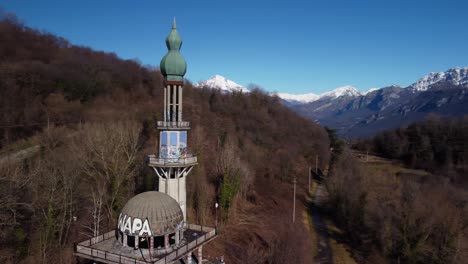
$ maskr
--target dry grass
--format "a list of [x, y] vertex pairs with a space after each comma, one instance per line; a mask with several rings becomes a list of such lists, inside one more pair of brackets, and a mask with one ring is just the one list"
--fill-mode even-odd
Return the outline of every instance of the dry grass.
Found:
[[39, 143], [39, 140], [37, 136], [32, 136], [34, 137], [31, 137], [19, 140], [11, 144], [7, 145], [0, 149], [0, 155], [4, 155], [13, 153], [17, 151], [23, 150], [33, 146]]
[[353, 151], [353, 154], [357, 159], [365, 170], [367, 175], [384, 174], [388, 174], [396, 176], [400, 174], [410, 174], [422, 176], [429, 175], [429, 173], [425, 171], [407, 168], [399, 161], [391, 160], [376, 156], [372, 155], [368, 155]]
[[[350, 251], [346, 246], [346, 245], [338, 242], [332, 237], [334, 236], [330, 236], [329, 239], [329, 244], [332, 251], [333, 259], [335, 264], [357, 264], [357, 263], [353, 258], [351, 255]], [[343, 235], [343, 231], [336, 226], [330, 219], [326, 219], [325, 221], [327, 226], [328, 232], [331, 234], [339, 235]]]
[[425, 171], [406, 168], [402, 166], [402, 165], [398, 163], [384, 162], [369, 162], [367, 163], [361, 163], [365, 166], [366, 170], [366, 171], [370, 173], [370, 175], [384, 172], [389, 173], [393, 175], [404, 174], [411, 174], [423, 176], [425, 175], [429, 175], [429, 173]]

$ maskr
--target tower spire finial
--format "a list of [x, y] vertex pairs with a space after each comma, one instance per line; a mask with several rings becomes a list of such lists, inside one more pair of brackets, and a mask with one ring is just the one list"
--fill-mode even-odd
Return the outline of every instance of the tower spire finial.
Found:
[[182, 44], [182, 40], [176, 28], [176, 20], [174, 16], [172, 28], [166, 40], [166, 45], [168, 49], [168, 53], [162, 58], [160, 65], [161, 72], [164, 76], [166, 81], [179, 81], [183, 82], [183, 77], [186, 72], [186, 63], [184, 59], [180, 53], [180, 49]]

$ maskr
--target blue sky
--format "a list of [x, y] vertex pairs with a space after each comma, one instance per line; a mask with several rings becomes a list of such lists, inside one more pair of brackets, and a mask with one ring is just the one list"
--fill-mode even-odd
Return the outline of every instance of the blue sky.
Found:
[[228, 1], [156, 1], [152, 0], [124, 1], [101, 1], [0, 0], [0, 8], [16, 14], [26, 25], [65, 37], [73, 43], [115, 53], [125, 59], [138, 59], [142, 64], [157, 65], [166, 51], [164, 40], [169, 32], [173, 16], [177, 18], [178, 29], [184, 41], [181, 51], [188, 63], [187, 78], [194, 82], [219, 74], [243, 85], [254, 83], [270, 91], [297, 93], [320, 93], [343, 85], [352, 85], [362, 90], [394, 84], [406, 86], [432, 71], [443, 71], [456, 66], [468, 66], [468, 1], [369, 0], [277, 1], [234, 0]]

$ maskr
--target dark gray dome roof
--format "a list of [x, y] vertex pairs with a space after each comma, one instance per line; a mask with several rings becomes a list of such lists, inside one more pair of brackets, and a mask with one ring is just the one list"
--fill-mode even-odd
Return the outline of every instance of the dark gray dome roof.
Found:
[[133, 218], [139, 218], [143, 220], [148, 219], [153, 236], [158, 236], [173, 233], [182, 225], [183, 219], [183, 213], [177, 201], [165, 193], [153, 191], [149, 191], [136, 195], [128, 201], [122, 210], [122, 215], [126, 215]]

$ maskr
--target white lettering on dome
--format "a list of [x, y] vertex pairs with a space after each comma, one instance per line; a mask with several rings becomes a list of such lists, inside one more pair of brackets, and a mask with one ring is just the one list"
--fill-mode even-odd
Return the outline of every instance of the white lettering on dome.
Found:
[[148, 220], [146, 219], [143, 224], [143, 226], [139, 233], [139, 236], [141, 236], [145, 234], [148, 234], [146, 235], [150, 236], [152, 235], [151, 230], [149, 226]]
[[131, 217], [127, 217], [125, 221], [125, 224], [123, 228], [123, 232], [133, 233], [131, 229], [132, 226], [131, 223], [132, 218]]
[[152, 234], [148, 219], [143, 220], [139, 218], [133, 218], [129, 216], [120, 213], [118, 221], [118, 225], [117, 227], [121, 232], [135, 235], [144, 236], [142, 235], [152, 236]]
[[127, 215], [122, 215], [122, 212], [119, 216], [118, 223], [118, 227], [116, 227], [120, 230], [122, 230], [124, 221], [126, 216]]
[[141, 230], [142, 224], [142, 223], [141, 219], [138, 218], [134, 218], [133, 221], [132, 228], [132, 232], [133, 232], [137, 233], [134, 231], [138, 230]]

